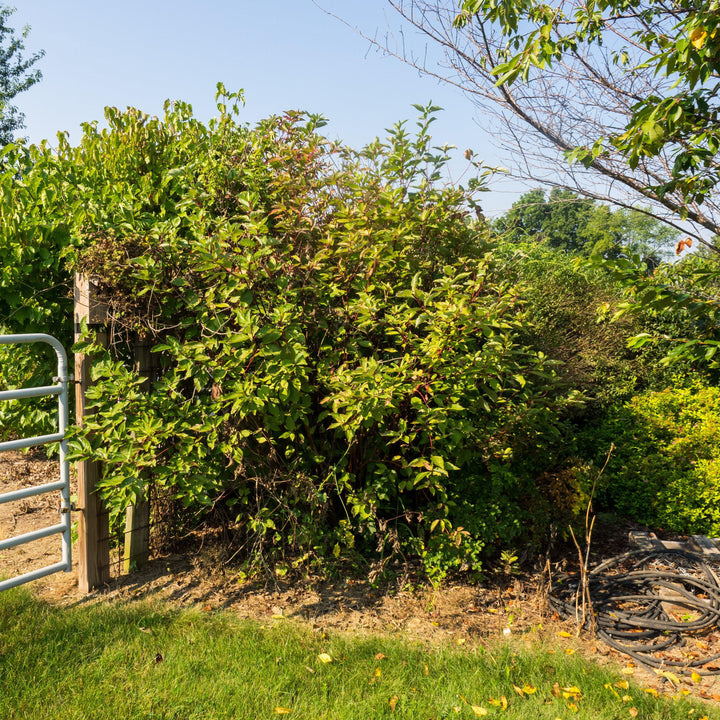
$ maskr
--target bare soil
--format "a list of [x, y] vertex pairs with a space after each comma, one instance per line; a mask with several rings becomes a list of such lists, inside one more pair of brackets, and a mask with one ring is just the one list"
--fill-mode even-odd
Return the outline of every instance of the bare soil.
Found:
[[[208, 612], [226, 608], [241, 617], [263, 622], [297, 621], [325, 631], [370, 634], [390, 633], [427, 643], [449, 643], [469, 648], [495, 642], [546, 643], [549, 652], [577, 653], [594, 662], [615, 667], [644, 686], [671, 695], [683, 690], [712, 704], [720, 704], [720, 676], [705, 676], [699, 684], [683, 676], [679, 688], [583, 632], [579, 636], [573, 623], [561, 619], [546, 607], [546, 574], [541, 571], [511, 575], [499, 572], [480, 584], [449, 584], [441, 588], [431, 587], [406, 574], [381, 588], [364, 579], [355, 578], [333, 581], [311, 578], [275, 579], [258, 583], [243, 581], [239, 573], [221, 560], [218, 550], [205, 544], [203, 551], [183, 555], [175, 554], [155, 558], [141, 571], [126, 576], [119, 574], [119, 564], [113, 565], [113, 578], [107, 586], [86, 596], [78, 591], [76, 573], [60, 573], [32, 582], [34, 594], [53, 605], [72, 606], [91, 603], [143, 599], [161, 600], [177, 606], [197, 606]], [[0, 539], [57, 523], [60, 500], [58, 492], [0, 506]], [[58, 464], [37, 454], [0, 453], [0, 493], [26, 486], [47, 483], [59, 477]], [[57, 562], [60, 558], [60, 536], [53, 536], [0, 553], [0, 576], [10, 577]], [[598, 560], [627, 551], [627, 527], [606, 529], [596, 540]], [[712, 632], [702, 640], [708, 654], [720, 651], [720, 632]], [[575, 563], [574, 551], [561, 564]]]

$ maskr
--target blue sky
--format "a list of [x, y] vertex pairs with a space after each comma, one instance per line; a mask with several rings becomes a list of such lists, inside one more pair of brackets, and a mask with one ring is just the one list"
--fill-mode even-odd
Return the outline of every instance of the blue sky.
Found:
[[[468, 147], [490, 164], [502, 165], [502, 158], [495, 156], [491, 140], [475, 122], [473, 105], [456, 90], [441, 85], [391, 57], [380, 55], [357, 32], [320, 9], [324, 8], [371, 35], [396, 31], [400, 23], [384, 0], [280, 0], [205, 0], [201, 3], [184, 0], [127, 0], [107, 3], [82, 0], [14, 0], [17, 10], [11, 23], [17, 28], [31, 25], [26, 51], [45, 49], [46, 55], [40, 62], [44, 80], [15, 100], [26, 116], [26, 136], [33, 142], [54, 138], [58, 130], [70, 131], [71, 142], [80, 139], [80, 122], [102, 119], [104, 106], [135, 106], [150, 114], [160, 114], [165, 98], [190, 101], [198, 118], [207, 119], [213, 115], [215, 84], [221, 80], [229, 90], [244, 88], [247, 103], [243, 116], [251, 122], [286, 109], [301, 109], [324, 114], [330, 121], [325, 133], [359, 148], [398, 120], [415, 117], [412, 103], [432, 102], [445, 108], [434, 127], [436, 144], [450, 143], [459, 146], [450, 170], [456, 179], [467, 168], [461, 153]], [[509, 207], [518, 194], [518, 186], [498, 180], [482, 200], [488, 214], [495, 215]], [[421, 49], [423, 40], [408, 35], [408, 41]]]

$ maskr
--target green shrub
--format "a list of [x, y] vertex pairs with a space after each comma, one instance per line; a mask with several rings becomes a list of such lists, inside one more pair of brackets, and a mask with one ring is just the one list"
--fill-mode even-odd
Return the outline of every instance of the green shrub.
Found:
[[653, 527], [661, 527], [674, 532], [720, 535], [720, 389], [704, 385], [701, 380], [677, 378], [676, 384], [663, 390], [643, 393], [613, 412], [603, 430], [605, 438], [614, 442], [616, 449], [608, 465], [601, 490], [601, 501], [623, 515]]
[[[511, 487], [503, 504], [487, 513], [477, 492], [476, 521], [459, 526], [473, 508], [457, 509], [464, 476], [494, 478], [495, 469], [557, 436], [558, 415], [572, 400], [558, 390], [552, 361], [521, 342], [526, 319], [518, 285], [504, 280], [504, 264], [495, 258], [484, 227], [466, 220], [473, 192], [437, 186], [446, 151], [430, 147], [431, 108], [423, 110], [415, 137], [398, 124], [384, 144], [378, 141], [358, 153], [329, 142], [317, 133], [318, 119], [298, 113], [267, 119], [254, 128], [238, 125], [227, 111], [209, 127], [200, 127], [181, 106], [161, 120], [140, 121], [134, 113], [111, 115], [109, 131], [87, 130], [75, 171], [101, 175], [114, 196], [91, 205], [99, 215], [79, 259], [81, 269], [96, 276], [110, 303], [118, 334], [112, 353], [102, 353], [89, 336], [81, 348], [97, 354], [91, 398], [96, 414], [74, 441], [75, 457], [99, 457], [104, 465], [103, 492], [115, 517], [150, 486], [163, 489], [193, 510], [231, 504], [251, 562], [275, 560], [289, 552], [304, 556], [416, 552], [435, 574], [471, 564], [479, 569], [479, 553], [523, 532], [525, 512]], [[151, 339], [158, 368], [150, 394], [142, 391], [127, 349], [137, 336]], [[511, 472], [501, 482], [517, 482]]]
[[[247, 127], [236, 120], [240, 95], [222, 95], [217, 119], [200, 124], [185, 103], [167, 103], [163, 119], [108, 108], [106, 130], [88, 124], [77, 148], [62, 140], [56, 154], [43, 147], [13, 150], [8, 157], [22, 181], [4, 176], [11, 193], [28, 208], [27, 217], [1, 205], [13, 222], [0, 231], [8, 247], [33, 237], [33, 225], [63, 228], [55, 237], [56, 269], [64, 284], [75, 269], [91, 275], [106, 296], [113, 320], [110, 348], [100, 348], [89, 331], [75, 349], [95, 355], [89, 401], [95, 413], [72, 438], [73, 458], [102, 460], [101, 489], [114, 521], [142, 495], [157, 491], [187, 509], [179, 523], [222, 510], [249, 565], [259, 566], [292, 556], [302, 558], [420, 556], [434, 577], [459, 568], [480, 569], [480, 555], [543, 529], [548, 513], [531, 522], [532, 478], [555, 459], [551, 448], [575, 395], [557, 384], [555, 362], [531, 346], [523, 283], [512, 277], [504, 256], [495, 254], [485, 225], [468, 220], [482, 176], [457, 189], [440, 185], [448, 149], [431, 147], [432, 108], [421, 108], [415, 135], [400, 122], [387, 137], [357, 152], [321, 137], [322, 118], [294, 111]], [[154, 363], [147, 379], [134, 371], [133, 347], [139, 342], [151, 345]], [[70, 300], [57, 290], [58, 309]]]

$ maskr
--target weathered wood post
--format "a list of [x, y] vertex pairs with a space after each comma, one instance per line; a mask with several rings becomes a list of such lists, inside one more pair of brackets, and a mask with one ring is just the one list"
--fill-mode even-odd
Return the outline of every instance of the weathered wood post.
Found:
[[[99, 463], [95, 461], [82, 461], [77, 464], [79, 517], [77, 551], [79, 562], [78, 584], [81, 591], [87, 592], [106, 583], [109, 579], [109, 528], [108, 515], [96, 491], [96, 486], [100, 473]], [[95, 331], [101, 344], [107, 345], [108, 337], [107, 329], [108, 309], [97, 297], [96, 288], [88, 276], [76, 275], [74, 287], [74, 324], [75, 342], [79, 339], [82, 320]], [[85, 393], [90, 384], [90, 371], [91, 359], [82, 354], [75, 354], [75, 379], [76, 421], [81, 426], [88, 413], [85, 401]]]
[[[149, 554], [150, 504], [148, 494], [149, 489], [145, 488], [143, 496], [139, 498], [137, 503], [126, 510], [126, 517], [123, 566], [124, 572], [128, 573], [135, 569], [139, 569], [148, 562]], [[133, 349], [133, 369], [140, 376], [145, 378], [145, 382], [140, 386], [146, 393], [150, 391], [152, 385], [153, 361], [150, 351], [151, 344], [149, 340], [139, 339]]]

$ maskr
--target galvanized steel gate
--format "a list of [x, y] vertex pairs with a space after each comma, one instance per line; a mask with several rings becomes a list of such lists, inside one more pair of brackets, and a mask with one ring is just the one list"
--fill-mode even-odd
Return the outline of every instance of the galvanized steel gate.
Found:
[[0, 541], [0, 551], [56, 534], [62, 534], [62, 561], [0, 582], [0, 591], [61, 571], [71, 572], [71, 510], [69, 480], [69, 467], [66, 459], [67, 447], [65, 436], [68, 423], [68, 385], [69, 381], [67, 355], [61, 343], [54, 337], [44, 334], [21, 334], [17, 335], [0, 335], [0, 345], [42, 342], [51, 345], [55, 350], [58, 360], [58, 375], [53, 379], [54, 385], [6, 391], [0, 391], [0, 401], [58, 395], [58, 431], [53, 434], [9, 441], [0, 443], [0, 452], [21, 449], [59, 441], [60, 480], [43, 485], [31, 487], [0, 494], [0, 504], [6, 503], [54, 491], [61, 491], [61, 523]]

